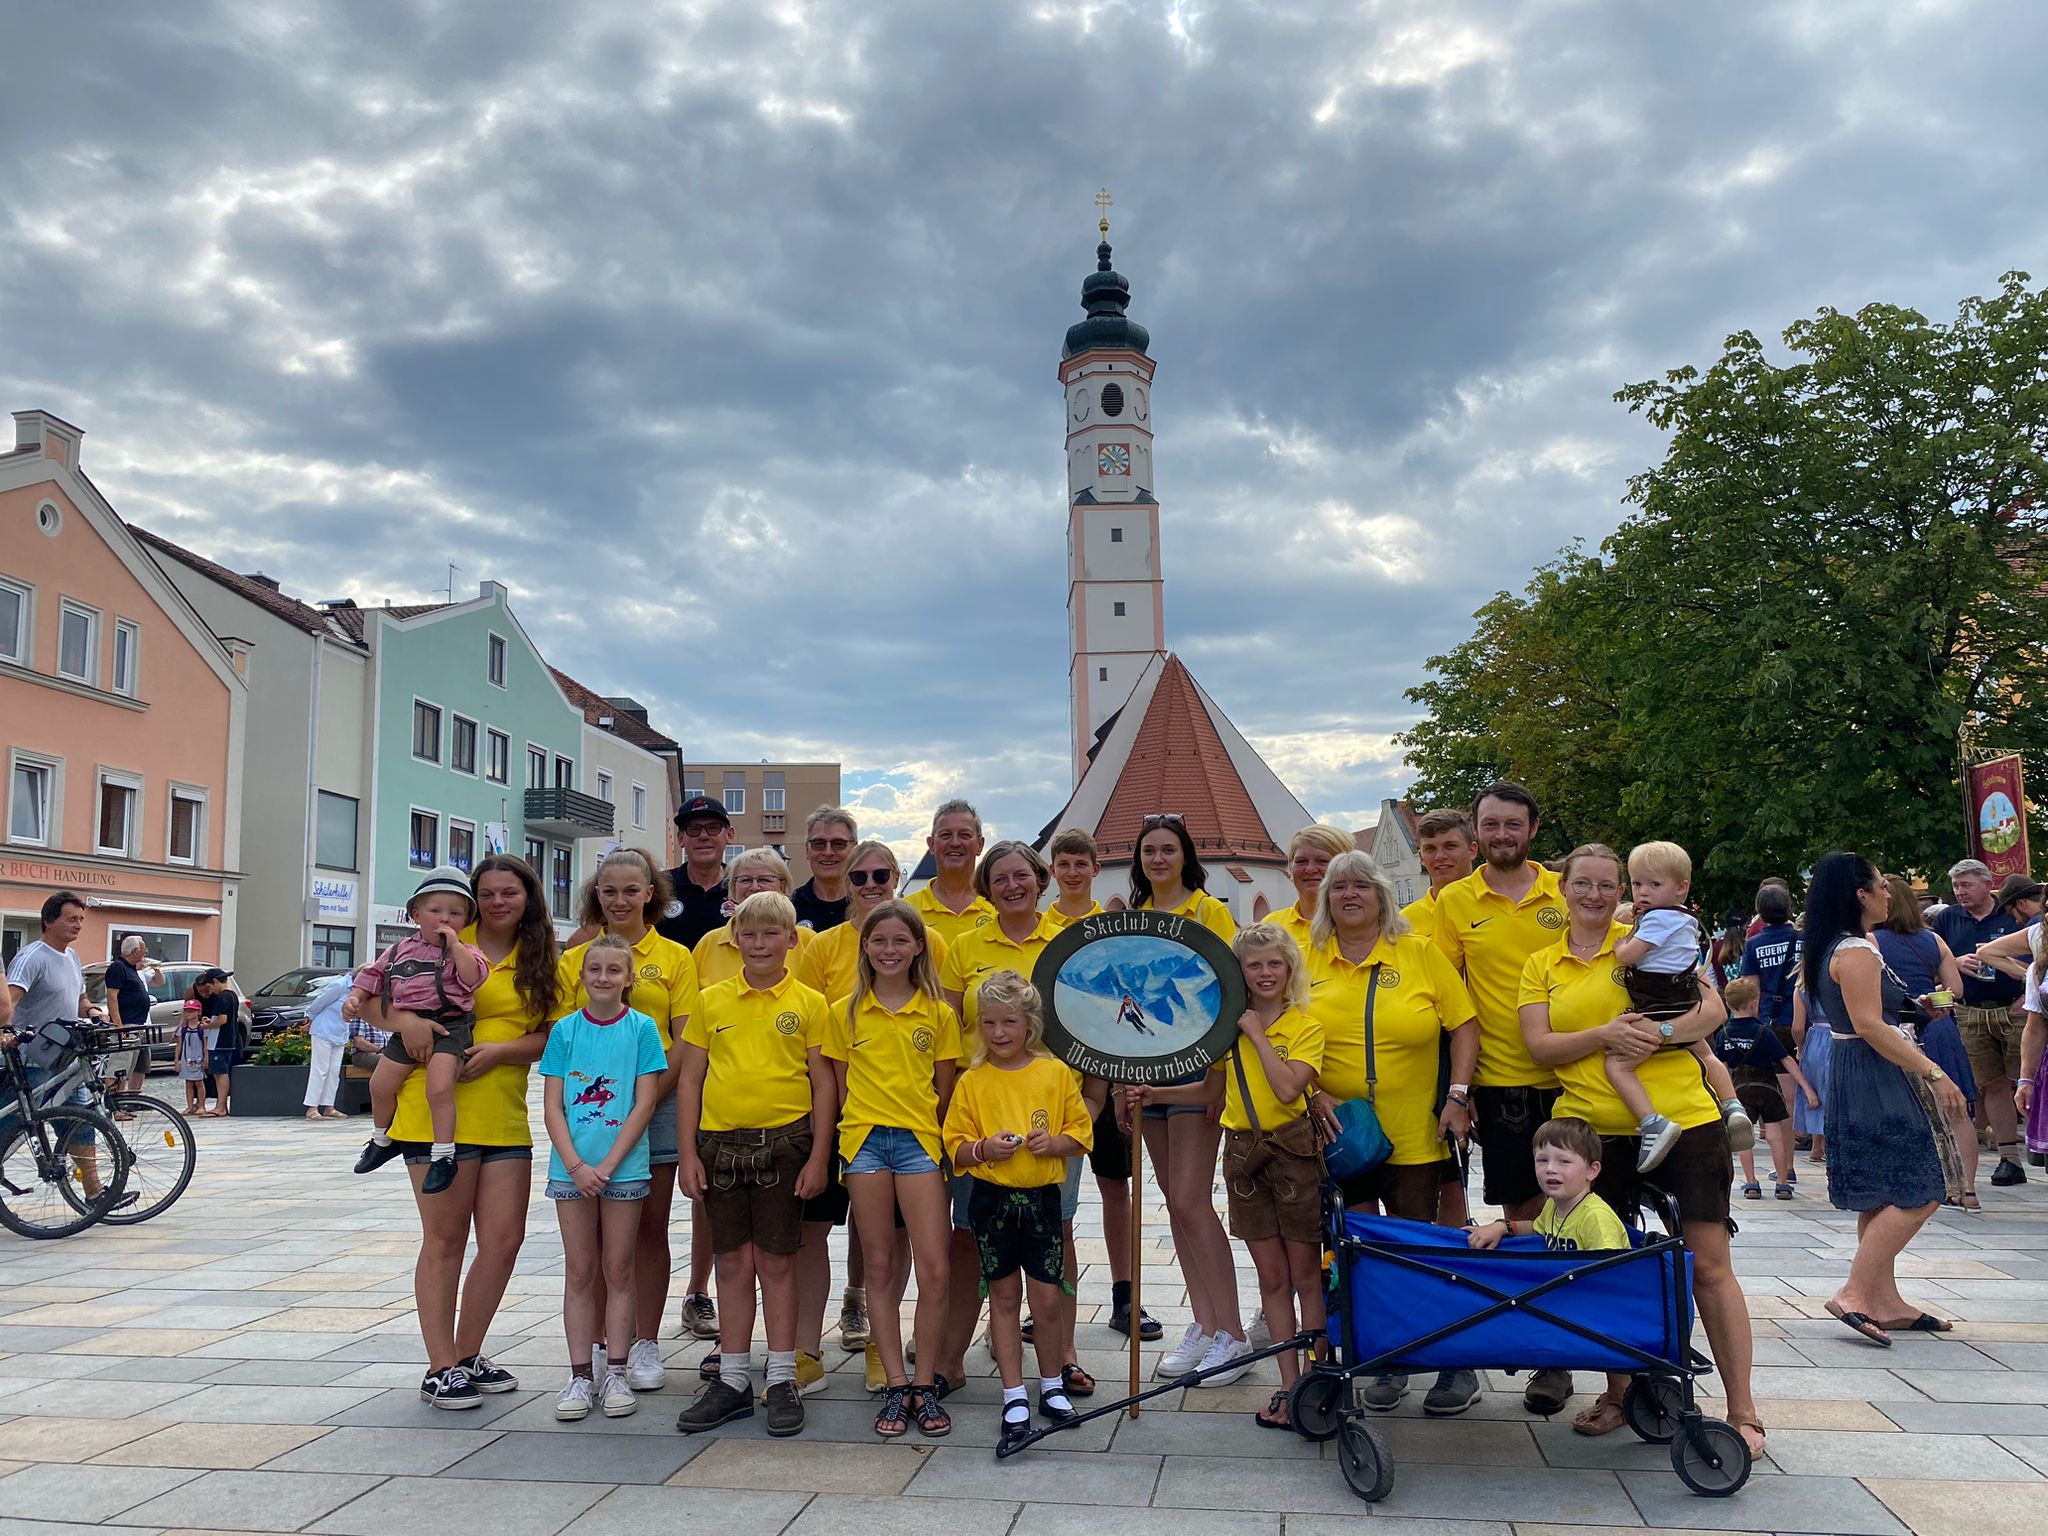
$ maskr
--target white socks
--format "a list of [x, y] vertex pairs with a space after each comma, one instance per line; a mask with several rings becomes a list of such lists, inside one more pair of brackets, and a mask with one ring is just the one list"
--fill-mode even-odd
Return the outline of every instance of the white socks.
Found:
[[388, 1126], [374, 1128], [371, 1139], [377, 1146], [387, 1146], [391, 1144], [391, 1139]]
[[725, 1353], [721, 1354], [720, 1379], [723, 1384], [743, 1394], [751, 1392], [752, 1368], [751, 1352], [739, 1354]]
[[440, 1159], [444, 1158], [453, 1159], [455, 1155], [456, 1147], [454, 1143], [442, 1143], [436, 1142], [431, 1145], [430, 1154], [431, 1159]]
[[796, 1351], [772, 1351], [767, 1352], [766, 1383], [771, 1386], [784, 1382], [794, 1382], [796, 1378]]
[[1071, 1405], [1067, 1397], [1063, 1377], [1053, 1377], [1041, 1379], [1040, 1401], [1042, 1405], [1057, 1411], [1062, 1410], [1071, 1411]]
[[1027, 1390], [1022, 1384], [1015, 1387], [1004, 1387], [1003, 1392], [1003, 1419], [1006, 1424], [1020, 1424], [1029, 1422], [1030, 1412]]

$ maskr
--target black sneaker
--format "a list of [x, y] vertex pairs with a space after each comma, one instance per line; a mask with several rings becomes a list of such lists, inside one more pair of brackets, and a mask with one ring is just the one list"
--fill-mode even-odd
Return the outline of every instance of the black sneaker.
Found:
[[517, 1379], [513, 1374], [497, 1366], [484, 1355], [480, 1353], [457, 1363], [478, 1391], [487, 1395], [517, 1390]]
[[2009, 1159], [2002, 1158], [1990, 1177], [1990, 1181], [1994, 1186], [2006, 1187], [2027, 1183], [2027, 1175], [2023, 1166]]
[[432, 1158], [421, 1185], [421, 1193], [427, 1195], [443, 1192], [453, 1184], [456, 1174], [456, 1160], [451, 1156]]
[[477, 1408], [481, 1405], [481, 1394], [462, 1365], [456, 1365], [438, 1373], [430, 1371], [421, 1382], [420, 1395], [423, 1401], [439, 1409], [456, 1410]]
[[684, 1408], [678, 1416], [677, 1429], [686, 1434], [703, 1432], [754, 1415], [754, 1406], [751, 1393], [734, 1389], [720, 1380], [705, 1383], [691, 1404]]
[[[1131, 1309], [1127, 1300], [1114, 1305], [1109, 1325], [1113, 1330], [1128, 1336], [1131, 1330]], [[1163, 1326], [1142, 1309], [1140, 1313], [1139, 1336], [1143, 1341], [1155, 1341], [1163, 1337]]]
[[785, 1437], [798, 1434], [805, 1427], [806, 1413], [797, 1384], [793, 1382], [778, 1382], [768, 1387], [765, 1396], [765, 1429], [770, 1436]]
[[373, 1139], [368, 1142], [356, 1161], [353, 1171], [358, 1174], [366, 1174], [371, 1172], [403, 1154], [403, 1147], [395, 1141], [380, 1143]]
[[1391, 1412], [1410, 1390], [1408, 1376], [1404, 1374], [1383, 1373], [1368, 1379], [1356, 1394], [1361, 1407], [1374, 1412]]
[[1479, 1401], [1481, 1393], [1476, 1373], [1468, 1369], [1450, 1369], [1441, 1372], [1436, 1382], [1425, 1395], [1423, 1406], [1425, 1413], [1432, 1416], [1451, 1416], [1464, 1413]]

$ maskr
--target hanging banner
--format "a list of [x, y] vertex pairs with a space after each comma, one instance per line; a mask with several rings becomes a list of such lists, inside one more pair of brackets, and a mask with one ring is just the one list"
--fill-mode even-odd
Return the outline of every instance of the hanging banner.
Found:
[[2017, 753], [1973, 763], [1969, 769], [1968, 795], [1975, 855], [1990, 868], [1995, 879], [2031, 872], [2025, 822], [2022, 761]]
[[1129, 910], [1093, 915], [1072, 925], [1044, 948], [1032, 979], [1045, 1004], [1045, 1041], [1050, 1052], [1081, 1072], [1118, 1084], [1164, 1084], [1199, 1076], [1229, 1051], [1247, 1002], [1243, 975], [1228, 944], [1207, 927], [1180, 915], [1149, 910]]

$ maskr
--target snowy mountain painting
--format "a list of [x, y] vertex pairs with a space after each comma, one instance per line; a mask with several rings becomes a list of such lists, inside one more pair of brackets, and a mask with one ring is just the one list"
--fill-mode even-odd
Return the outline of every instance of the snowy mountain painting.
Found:
[[1148, 935], [1124, 935], [1099, 940], [1081, 947], [1059, 968], [1054, 1003], [1060, 1021], [1076, 1039], [1095, 1050], [1120, 1057], [1170, 1055], [1198, 1041], [1215, 1021], [1221, 1002], [1222, 986], [1213, 968], [1194, 951], [1178, 943]]

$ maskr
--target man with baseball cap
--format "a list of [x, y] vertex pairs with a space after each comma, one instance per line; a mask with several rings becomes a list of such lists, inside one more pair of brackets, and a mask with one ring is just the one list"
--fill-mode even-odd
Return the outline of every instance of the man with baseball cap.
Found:
[[730, 817], [720, 801], [701, 793], [685, 800], [674, 816], [684, 861], [669, 872], [677, 898], [654, 926], [660, 934], [691, 949], [708, 934], [722, 927], [731, 916], [725, 880], [724, 851], [733, 839]]
[[1994, 893], [1991, 870], [1982, 861], [1972, 858], [1956, 862], [1948, 872], [1955, 901], [1935, 915], [1930, 925], [1954, 953], [1963, 976], [1963, 993], [1954, 1011], [2000, 1160], [1989, 1181], [1997, 1187], [2026, 1183], [2014, 1097], [2014, 1079], [2021, 1075], [2021, 1022], [2013, 1012], [2024, 990], [2021, 983], [1978, 961], [1975, 951], [2021, 926]]

